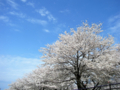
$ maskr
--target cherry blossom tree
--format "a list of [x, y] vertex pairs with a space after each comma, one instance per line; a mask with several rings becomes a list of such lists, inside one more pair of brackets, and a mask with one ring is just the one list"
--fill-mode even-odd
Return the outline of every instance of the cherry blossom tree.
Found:
[[47, 45], [47, 47], [45, 48], [40, 49], [40, 53], [41, 51], [43, 54], [42, 58], [45, 63], [45, 66], [49, 66], [53, 68], [57, 72], [61, 72], [58, 77], [53, 81], [58, 81], [62, 83], [69, 82], [73, 83], [73, 82], [77, 85], [78, 89], [87, 87], [90, 85], [97, 86], [95, 85], [103, 84], [109, 81], [113, 76], [118, 75], [119, 75], [120, 72], [119, 67], [120, 60], [119, 57], [119, 51], [118, 49], [119, 45], [114, 45], [114, 40], [112, 36], [104, 37], [100, 36], [100, 32], [102, 32], [101, 27], [102, 24], [101, 23], [97, 25], [98, 24], [92, 24], [90, 27], [87, 22], [82, 24], [84, 25], [82, 26], [77, 28], [77, 30], [71, 29], [71, 32], [69, 33], [65, 32], [65, 33], [60, 35], [59, 40], [58, 39], [55, 43], [51, 45]]
[[[45, 67], [39, 67], [31, 72], [31, 73], [28, 74], [23, 78], [16, 80], [14, 83], [10, 84], [10, 88], [7, 90], [54, 90], [62, 87], [57, 83], [56, 84], [53, 80], [55, 79], [58, 74], [58, 73], [54, 73], [54, 70], [52, 69], [48, 66]], [[56, 76], [54, 75], [56, 74]]]
[[77, 28], [77, 30], [71, 29], [70, 33], [65, 32], [65, 33], [60, 35], [59, 40], [58, 40], [54, 43], [51, 45], [47, 45], [47, 47], [45, 48], [40, 49], [40, 50], [43, 54], [42, 58], [44, 63], [43, 67], [39, 67], [28, 74], [23, 78], [19, 79], [10, 85], [10, 88], [6, 90], [57, 90], [55, 89], [60, 90], [72, 89], [76, 85], [78, 89], [83, 88], [91, 87], [92, 86], [96, 87], [96, 86], [108, 83], [108, 81], [115, 82], [116, 80], [120, 80], [120, 79], [118, 79], [120, 75], [120, 46], [119, 44], [115, 45], [113, 37], [109, 35], [108, 37], [104, 37], [100, 36], [101, 31], [102, 33], [101, 26], [103, 24], [92, 24], [90, 27], [87, 22], [82, 24], [84, 25], [82, 26]]

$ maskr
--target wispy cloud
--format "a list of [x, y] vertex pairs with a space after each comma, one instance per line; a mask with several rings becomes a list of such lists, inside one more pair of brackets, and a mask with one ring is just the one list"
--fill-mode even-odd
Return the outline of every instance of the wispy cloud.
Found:
[[67, 9], [59, 11], [61, 13], [66, 13], [71, 12]]
[[10, 17], [4, 16], [0, 16], [0, 20], [11, 26], [15, 26], [15, 24], [13, 24], [9, 18]]
[[70, 29], [65, 25], [67, 24], [63, 23], [59, 24], [61, 23], [57, 24], [54, 26], [53, 27], [50, 32], [57, 34], [62, 33], [64, 33], [64, 31]]
[[0, 68], [3, 68], [1, 69], [0, 70], [0, 80], [7, 81], [15, 80], [16, 79], [21, 77], [25, 74], [30, 72], [36, 68], [38, 64], [39, 66], [40, 62], [41, 64], [40, 59], [36, 58], [28, 58], [16, 56], [6, 56], [2, 55], [4, 56], [0, 56], [0, 61], [1, 59], [0, 64]]
[[56, 17], [55, 19], [51, 14], [46, 17], [51, 21], [51, 20], [56, 21]]
[[28, 0], [21, 0], [22, 2], [26, 2]]
[[113, 16], [108, 19], [108, 22], [111, 23], [119, 19], [120, 19], [120, 14]]
[[44, 29], [45, 32], [49, 33], [50, 31], [48, 29]]
[[8, 24], [11, 26], [15, 26], [17, 25], [9, 22]]
[[20, 30], [16, 29], [13, 31], [20, 32]]
[[108, 19], [109, 26], [109, 30], [111, 30], [111, 32], [118, 32], [119, 31], [120, 33], [120, 14], [113, 16]]
[[47, 21], [38, 19], [30, 18], [26, 20], [32, 23], [35, 23], [43, 25], [46, 25], [47, 23]]
[[64, 32], [67, 28], [65, 23], [60, 23], [62, 24], [59, 24], [55, 27], [55, 31], [53, 32], [58, 33], [64, 33]]
[[36, 10], [41, 16], [45, 16], [51, 21], [56, 21], [56, 18], [54, 17], [53, 16], [48, 10], [45, 9], [47, 8], [42, 8], [38, 10]]
[[43, 9], [36, 10], [41, 16], [45, 16], [49, 14], [49, 10], [48, 12], [45, 8], [41, 8]]
[[34, 3], [30, 2], [28, 2], [27, 5], [32, 6], [34, 9]]
[[0, 4], [0, 6], [3, 6], [4, 5], [1, 1]]
[[120, 22], [116, 22], [116, 23], [108, 29], [112, 30], [112, 32], [115, 32], [120, 30]]
[[119, 43], [120, 43], [119, 39], [120, 39], [119, 35], [120, 37], [120, 14], [112, 16], [108, 19], [108, 33], [114, 36], [116, 42]]
[[9, 22], [9, 18], [5, 16], [0, 16], [0, 20], [4, 21], [5, 22]]
[[8, 12], [12, 15], [15, 15], [21, 18], [25, 18], [25, 14], [16, 12]]
[[18, 6], [18, 4], [13, 1], [15, 0], [7, 0], [7, 3], [15, 9], [19, 9], [17, 8]]

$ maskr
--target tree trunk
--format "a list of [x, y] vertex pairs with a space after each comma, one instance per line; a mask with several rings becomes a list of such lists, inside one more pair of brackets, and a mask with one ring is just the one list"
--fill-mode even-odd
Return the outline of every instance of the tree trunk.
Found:
[[82, 89], [81, 88], [81, 86], [79, 82], [77, 82], [77, 84], [78, 90]]
[[83, 87], [81, 87], [80, 77], [81, 76], [77, 75], [77, 79], [76, 82], [77, 80], [77, 84], [78, 90], [79, 90]]
[[78, 64], [79, 59], [78, 50], [77, 52], [77, 58], [76, 65], [77, 63], [76, 67], [77, 71], [76, 77], [77, 81], [76, 79], [77, 83], [77, 84], [78, 90], [82, 89], [81, 88], [81, 85], [79, 72], [79, 62]]

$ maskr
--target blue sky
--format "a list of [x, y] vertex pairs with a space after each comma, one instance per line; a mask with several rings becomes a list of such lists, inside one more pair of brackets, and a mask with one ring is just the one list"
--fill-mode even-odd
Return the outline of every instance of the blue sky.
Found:
[[106, 35], [111, 34], [113, 37], [114, 35], [115, 43], [120, 43], [120, 0], [0, 0], [0, 86], [1, 90], [8, 88], [8, 84], [15, 81], [15, 80], [24, 76], [25, 74], [30, 72], [35, 69], [37, 65], [41, 64], [40, 58], [42, 54], [38, 51], [41, 47], [45, 47], [45, 45], [54, 43], [58, 38], [60, 33], [61, 34], [65, 31], [70, 32], [70, 28], [74, 28], [75, 29], [79, 26], [86, 20], [87, 20], [89, 24], [95, 23], [100, 24], [98, 23], [103, 23], [102, 28], [104, 30], [102, 34], [104, 36], [108, 36]]

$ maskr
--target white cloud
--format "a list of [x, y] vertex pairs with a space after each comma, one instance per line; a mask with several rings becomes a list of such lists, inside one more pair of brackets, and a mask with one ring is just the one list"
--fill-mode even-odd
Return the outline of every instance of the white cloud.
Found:
[[1, 1], [0, 4], [0, 6], [3, 6], [4, 5]]
[[20, 30], [16, 29], [13, 31], [20, 32]]
[[0, 20], [11, 26], [17, 26], [15, 24], [11, 23], [10, 19], [6, 16], [0, 16]]
[[34, 7], [34, 3], [28, 2], [27, 5]]
[[108, 29], [107, 29], [109, 34], [111, 34], [114, 38], [115, 42], [118, 43], [120, 42], [120, 36], [119, 38], [120, 34], [120, 14], [116, 15], [115, 15], [109, 18], [108, 21]]
[[42, 16], [47, 16], [48, 20], [51, 21], [56, 21], [56, 18], [54, 17], [53, 16], [48, 10], [45, 9], [47, 8], [41, 8], [43, 9], [35, 10]]
[[4, 21], [5, 22], [9, 22], [9, 18], [5, 16], [0, 16], [0, 20]]
[[68, 29], [67, 28], [65, 23], [61, 23], [61, 24], [56, 25], [53, 30], [54, 30], [54, 33], [64, 33], [64, 30]]
[[111, 33], [116, 33], [120, 32], [120, 14], [113, 16], [108, 19], [109, 26], [109, 30], [111, 30]]
[[17, 9], [18, 5], [17, 3], [16, 3], [12, 0], [7, 0], [7, 3], [15, 9]]
[[21, 18], [25, 18], [25, 15], [23, 13], [11, 12], [10, 13], [11, 15], [15, 15]]
[[12, 26], [17, 26], [14, 24], [9, 22], [9, 25]]
[[40, 59], [36, 58], [29, 58], [21, 57], [15, 56], [17, 57], [13, 56], [6, 56], [2, 55], [4, 56], [0, 56], [0, 61], [1, 59], [0, 64], [0, 68], [3, 68], [1, 69], [0, 70], [0, 80], [7, 81], [12, 81], [18, 78], [21, 78], [25, 74], [30, 72], [36, 68], [37, 68], [37, 64], [38, 66], [41, 62], [40, 63]]
[[111, 33], [118, 33], [119, 32], [120, 34], [120, 22], [116, 22], [114, 25], [110, 25], [112, 26], [108, 28], [111, 30]]
[[26, 2], [28, 0], [21, 0], [22, 2]]
[[113, 16], [108, 19], [108, 22], [111, 23], [119, 19], [120, 19], [120, 14]]
[[66, 13], [71, 12], [67, 9], [63, 10], [61, 10], [60, 13]]
[[45, 32], [49, 33], [50, 31], [48, 29], [44, 29]]
[[26, 20], [32, 23], [35, 23], [43, 25], [46, 25], [47, 23], [47, 21], [38, 19], [30, 18]]
[[56, 20], [51, 14], [47, 16], [50, 21], [52, 20], [55, 21]]
[[112, 27], [109, 28], [111, 29], [118, 30], [116, 29], [120, 28], [120, 22], [116, 22]]
[[49, 14], [49, 10], [48, 12], [45, 8], [41, 8], [43, 9], [35, 10], [42, 16], [47, 16], [45, 15]]

